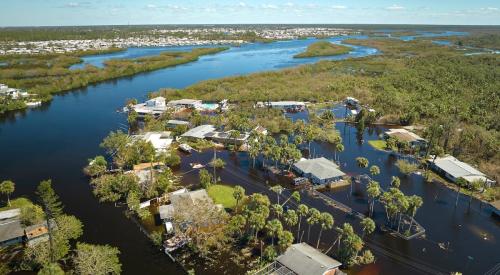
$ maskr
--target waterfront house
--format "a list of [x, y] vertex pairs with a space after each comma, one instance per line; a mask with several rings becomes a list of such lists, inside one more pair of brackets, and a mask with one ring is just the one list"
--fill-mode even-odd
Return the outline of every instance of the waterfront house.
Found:
[[257, 102], [256, 107], [265, 107], [284, 110], [287, 111], [301, 111], [305, 110], [306, 106], [304, 102], [296, 101], [275, 101], [273, 102], [269, 101], [267, 102]]
[[265, 128], [259, 125], [252, 130], [258, 134], [262, 135], [266, 135], [268, 134], [268, 130]]
[[157, 153], [161, 153], [167, 151], [174, 139], [170, 137], [171, 132], [165, 131], [161, 131], [163, 132], [147, 132], [143, 134], [130, 136], [134, 140], [136, 140], [141, 139], [152, 144], [155, 149]]
[[412, 132], [409, 131], [405, 129], [400, 128], [398, 129], [390, 129], [384, 133], [384, 137], [387, 138], [391, 137], [394, 138], [399, 141], [408, 143], [412, 149], [414, 149], [418, 148], [422, 150], [426, 148], [427, 144], [427, 141], [421, 137]]
[[201, 125], [191, 129], [185, 133], [180, 136], [183, 138], [189, 139], [191, 140], [204, 139], [206, 136], [208, 134], [214, 131], [215, 131], [215, 127], [212, 125]]
[[147, 115], [159, 116], [165, 112], [167, 111], [167, 106], [165, 103], [165, 98], [163, 97], [158, 97], [151, 99], [146, 101], [146, 102], [134, 105], [133, 104], [130, 108], [133, 110], [137, 113], [139, 117], [143, 117]]
[[488, 178], [485, 174], [468, 164], [461, 161], [450, 155], [442, 157], [437, 157], [434, 161], [434, 158], [429, 159], [428, 162], [431, 169], [432, 169], [452, 182], [456, 182], [457, 179], [461, 177], [462, 178], [469, 182], [478, 181], [478, 180], [484, 182], [488, 186], [493, 186], [496, 182]]
[[[46, 221], [44, 221], [44, 222], [34, 225], [29, 226], [24, 229], [26, 240], [26, 244], [29, 246], [33, 246], [41, 242], [43, 242], [48, 241], [49, 237], [49, 232], [48, 225]], [[57, 229], [57, 226], [54, 220], [51, 220], [50, 223], [52, 230]]]
[[357, 107], [359, 104], [359, 100], [355, 98], [351, 97], [347, 97], [344, 101], [345, 104], [352, 107]]
[[235, 144], [239, 146], [243, 145], [247, 141], [249, 137], [249, 133], [245, 132], [241, 133], [236, 137], [232, 137], [231, 135], [234, 130], [230, 130], [230, 131], [223, 132], [219, 131], [213, 131], [205, 135], [205, 139], [212, 140], [219, 143], [226, 144]]
[[1, 247], [15, 244], [22, 243], [24, 235], [23, 228], [19, 219], [19, 216], [21, 212], [19, 208], [7, 210], [0, 212], [0, 245]]
[[332, 182], [336, 182], [342, 180], [345, 175], [339, 168], [335, 163], [323, 157], [319, 158], [311, 159], [305, 159], [301, 160], [293, 165], [293, 169], [300, 175], [304, 177], [309, 178], [312, 183], [317, 184], [326, 184]]
[[256, 273], [260, 275], [288, 274], [305, 275], [346, 275], [338, 269], [342, 264], [338, 261], [330, 257], [311, 246], [305, 243], [299, 243], [291, 245], [284, 254], [280, 255], [275, 261]]
[[196, 110], [202, 109], [203, 105], [201, 100], [191, 99], [182, 99], [178, 100], [172, 100], [167, 103], [167, 105], [169, 108], [180, 109], [198, 109]]

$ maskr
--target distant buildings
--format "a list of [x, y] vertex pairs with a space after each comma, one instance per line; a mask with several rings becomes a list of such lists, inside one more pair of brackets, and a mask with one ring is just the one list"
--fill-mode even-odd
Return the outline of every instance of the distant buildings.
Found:
[[458, 178], [463, 178], [469, 182], [478, 181], [478, 180], [483, 182], [488, 186], [494, 185], [496, 182], [486, 177], [486, 175], [475, 168], [464, 162], [459, 161], [459, 160], [452, 156], [447, 156], [443, 157], [437, 157], [435, 160], [433, 159], [428, 160], [431, 169], [442, 175], [446, 178], [455, 183]]
[[230, 144], [241, 145], [247, 142], [247, 141], [249, 137], [249, 133], [245, 132], [241, 133], [240, 134], [236, 136], [232, 136], [233, 131], [235, 130], [231, 130], [229, 131], [224, 132], [218, 131], [214, 131], [206, 134], [205, 137], [206, 139], [215, 141], [216, 142], [224, 144]]
[[[28, 246], [37, 244], [37, 243], [48, 240], [48, 229], [47, 222], [45, 221], [39, 224], [34, 225], [30, 226], [25, 226], [21, 223], [20, 218], [21, 210], [18, 208], [0, 212], [0, 245], [2, 247], [11, 245], [18, 244], [25, 242]], [[51, 221], [51, 227], [55, 229], [57, 227], [54, 221]]]
[[167, 108], [164, 97], [155, 97], [157, 98], [150, 99], [143, 103], [138, 104], [130, 106], [131, 109], [135, 111], [138, 115], [139, 117], [143, 117], [147, 115], [158, 116], [162, 115], [163, 113], [167, 111]]
[[178, 100], [172, 100], [167, 103], [167, 106], [171, 108], [180, 109], [201, 109], [202, 107], [202, 102], [201, 100], [191, 99], [180, 99]]
[[304, 102], [298, 101], [269, 101], [267, 102], [257, 102], [256, 107], [261, 107], [259, 108], [265, 107], [279, 109], [287, 111], [303, 111], [306, 109], [306, 105]]
[[198, 126], [189, 130], [188, 131], [181, 135], [181, 137], [193, 140], [200, 139], [204, 139], [207, 135], [208, 134], [216, 130], [214, 126], [212, 125], [202, 125]]
[[342, 264], [336, 260], [320, 252], [320, 251], [305, 243], [298, 243], [290, 246], [283, 255], [281, 255], [272, 263], [256, 273], [259, 275], [279, 275], [283, 274], [296, 275], [346, 275], [338, 269]]
[[157, 153], [165, 152], [170, 146], [174, 139], [170, 137], [170, 132], [166, 131], [162, 131], [164, 132], [147, 132], [143, 134], [130, 136], [134, 140], [136, 140], [141, 139], [147, 142], [151, 142]]
[[9, 97], [13, 99], [18, 99], [25, 98], [30, 96], [29, 93], [16, 88], [10, 88], [6, 85], [4, 84], [0, 84], [0, 96]]
[[335, 163], [323, 157], [319, 158], [311, 159], [305, 159], [298, 162], [293, 165], [293, 169], [302, 176], [310, 179], [311, 182], [315, 184], [325, 184], [342, 180], [345, 175], [339, 168]]

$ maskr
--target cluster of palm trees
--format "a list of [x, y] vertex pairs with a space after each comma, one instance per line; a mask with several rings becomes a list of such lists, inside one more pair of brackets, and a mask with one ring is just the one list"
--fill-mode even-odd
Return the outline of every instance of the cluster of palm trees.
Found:
[[398, 177], [392, 177], [391, 186], [388, 191], [383, 191], [377, 181], [370, 181], [367, 185], [367, 193], [369, 200], [369, 215], [373, 215], [373, 208], [376, 200], [380, 201], [384, 207], [386, 215], [387, 221], [391, 228], [397, 228], [398, 234], [406, 217], [411, 217], [409, 226], [406, 230], [406, 232], [410, 233], [414, 222], [414, 218], [418, 210], [422, 206], [423, 202], [421, 197], [415, 195], [407, 196], [399, 189], [400, 181]]
[[263, 155], [263, 161], [262, 165], [265, 166], [266, 160], [274, 161], [274, 166], [276, 167], [281, 163], [289, 168], [302, 157], [302, 154], [298, 147], [303, 142], [301, 138], [297, 137], [291, 143], [287, 135], [281, 135], [278, 141], [273, 137], [252, 132], [249, 139], [249, 145], [248, 152], [253, 161], [253, 165], [255, 168], [255, 162], [259, 155]]

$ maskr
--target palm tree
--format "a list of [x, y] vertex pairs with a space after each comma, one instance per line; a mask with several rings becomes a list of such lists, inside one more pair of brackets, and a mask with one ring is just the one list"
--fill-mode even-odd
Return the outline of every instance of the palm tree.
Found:
[[316, 248], [318, 248], [320, 242], [322, 231], [326, 229], [330, 229], [333, 227], [334, 221], [333, 216], [330, 214], [326, 212], [322, 212], [324, 213], [321, 213], [319, 221], [320, 225], [321, 225], [320, 230], [318, 237]]
[[408, 212], [412, 218], [408, 231], [409, 229], [410, 231], [413, 224], [414, 218], [418, 209], [423, 205], [423, 201], [421, 197], [414, 195], [408, 198], [409, 203]]
[[337, 156], [337, 152], [343, 152], [344, 150], [345, 149], [343, 144], [342, 143], [338, 143], [335, 145], [334, 156], [336, 160]]
[[374, 205], [375, 199], [376, 199], [381, 195], [381, 191], [380, 186], [377, 181], [370, 181], [367, 186], [367, 194], [369, 198], [370, 201], [369, 206], [369, 216], [372, 216], [373, 212]]
[[369, 170], [370, 170], [370, 174], [373, 176], [379, 175], [380, 173], [380, 168], [376, 165], [372, 165]]
[[368, 159], [363, 157], [357, 157], [356, 160], [358, 167], [363, 168], [364, 168], [368, 167], [369, 163]]
[[284, 189], [281, 185], [277, 184], [277, 185], [271, 187], [270, 190], [276, 193], [277, 195], [277, 202], [279, 205], [280, 200], [280, 196], [282, 192]]
[[232, 139], [233, 139], [234, 150], [237, 151], [237, 140], [240, 136], [241, 135], [240, 131], [236, 130], [232, 130], [230, 133], [229, 137]]
[[301, 242], [300, 241], [299, 236], [300, 234], [300, 230], [302, 217], [306, 216], [308, 214], [309, 210], [308, 206], [304, 204], [300, 204], [297, 209], [297, 213], [299, 217], [297, 232], [297, 241]]
[[395, 188], [399, 188], [400, 186], [400, 178], [395, 176], [393, 176], [392, 175], [391, 186]]
[[10, 196], [15, 190], [15, 184], [13, 181], [9, 180], [4, 180], [0, 185], [0, 191], [1, 193], [6, 195], [7, 197], [9, 207], [10, 205], [11, 207]]
[[242, 187], [238, 185], [239, 186], [235, 186], [233, 192], [233, 199], [234, 197], [236, 201], [236, 205], [239, 205], [239, 203], [245, 196], [245, 189]]
[[289, 247], [291, 246], [294, 240], [293, 234], [290, 231], [284, 230], [280, 232], [278, 236], [279, 238], [278, 244], [280, 251], [284, 251]]
[[320, 221], [321, 214], [318, 210], [314, 208], [310, 208], [308, 213], [309, 215], [309, 216], [306, 221], [307, 221], [308, 225], [308, 243], [310, 239], [310, 227], [316, 224]]
[[294, 191], [287, 199], [282, 205], [284, 205], [292, 198], [298, 203], [300, 203], [301, 197], [299, 192], [298, 191]]
[[254, 231], [254, 237], [256, 241], [257, 239], [258, 233], [265, 225], [266, 217], [263, 215], [259, 213], [253, 213], [249, 215], [248, 222], [250, 226]]
[[464, 178], [460, 177], [455, 182], [457, 186], [458, 187], [456, 200], [455, 207], [458, 205], [458, 201], [460, 193], [462, 187], [466, 187], [467, 186], [467, 182]]
[[284, 218], [285, 225], [286, 224], [290, 227], [291, 227], [295, 226], [298, 222], [298, 218], [297, 214], [295, 210], [289, 209], [289, 210], [285, 212], [283, 219]]
[[259, 145], [261, 144], [259, 142], [255, 140], [251, 140], [249, 145], [248, 152], [249, 155], [252, 159], [252, 166], [255, 167], [255, 163], [256, 159], [259, 154], [261, 149]]
[[364, 238], [364, 236], [370, 234], [375, 230], [376, 226], [375, 222], [371, 219], [371, 218], [367, 217], [361, 220], [360, 224], [362, 228], [363, 234], [362, 233], [362, 238]]
[[272, 209], [275, 215], [279, 218], [283, 215], [283, 209], [282, 205], [278, 204], [273, 204], [272, 207]]
[[281, 223], [278, 219], [275, 219], [268, 221], [265, 227], [267, 231], [267, 235], [272, 238], [272, 244], [274, 247], [274, 238], [280, 234], [283, 230], [283, 227]]
[[476, 180], [467, 184], [467, 188], [470, 192], [469, 206], [467, 207], [471, 208], [470, 207], [474, 193], [475, 192], [479, 191], [483, 185], [483, 182], [480, 180]]

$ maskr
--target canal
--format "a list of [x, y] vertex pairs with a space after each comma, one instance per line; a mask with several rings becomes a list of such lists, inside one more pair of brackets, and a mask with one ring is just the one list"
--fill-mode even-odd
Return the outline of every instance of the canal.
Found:
[[[32, 197], [39, 181], [52, 178], [55, 188], [65, 206], [65, 211], [78, 217], [85, 225], [81, 241], [118, 246], [124, 274], [177, 274], [182, 271], [159, 251], [154, 248], [133, 222], [129, 220], [113, 204], [100, 204], [93, 196], [87, 180], [81, 171], [88, 158], [103, 153], [99, 146], [100, 141], [111, 131], [120, 128], [126, 121], [124, 115], [116, 112], [128, 98], [145, 99], [147, 93], [165, 87], [182, 88], [203, 80], [283, 68], [314, 62], [320, 59], [292, 59], [294, 55], [304, 50], [315, 39], [307, 39], [261, 44], [246, 44], [212, 56], [205, 56], [192, 63], [102, 83], [55, 96], [53, 101], [37, 109], [9, 114], [0, 119], [0, 180], [11, 179], [16, 182], [15, 196], [23, 195]], [[415, 217], [427, 230], [427, 239], [405, 242], [378, 231], [366, 241], [378, 259], [375, 264], [352, 271], [361, 274], [420, 274], [440, 272], [461, 271], [465, 274], [481, 274], [500, 261], [497, 251], [499, 234], [498, 223], [490, 218], [488, 208], [479, 208], [479, 202], [474, 201], [470, 212], [467, 207], [467, 199], [463, 195], [458, 208], [454, 207], [455, 193], [442, 186], [424, 183], [418, 174], [403, 178], [401, 188], [407, 195], [416, 194], [423, 197], [424, 205]], [[340, 123], [337, 127], [343, 136], [345, 149], [340, 155], [343, 170], [351, 174], [367, 173], [355, 166], [354, 157], [364, 156], [381, 168], [381, 174], [375, 177], [383, 187], [387, 186], [392, 175], [401, 175], [394, 165], [395, 159], [387, 153], [374, 150], [365, 141], [376, 138], [384, 127], [371, 128], [362, 134], [364, 142], [358, 141], [355, 128]], [[224, 182], [243, 185], [249, 192], [265, 192], [267, 188], [258, 169], [252, 169], [245, 154], [233, 154], [222, 152], [228, 166], [221, 175]], [[329, 195], [361, 212], [366, 211], [364, 188], [358, 185], [353, 196], [347, 187]], [[377, 49], [356, 46], [350, 54], [330, 58], [339, 59], [377, 54]], [[314, 143], [312, 151], [332, 159], [334, 151], [328, 144]], [[342, 213], [333, 211], [337, 226], [345, 221], [358, 222]], [[307, 202], [324, 211], [331, 211], [328, 207], [315, 199], [306, 197]], [[202, 161], [211, 154], [196, 154], [184, 160], [183, 165], [194, 160]], [[100, 64], [110, 56], [103, 55], [84, 61], [93, 64]], [[378, 205], [375, 210], [375, 218], [384, 218], [384, 210]], [[446, 251], [439, 248], [438, 242], [450, 242], [450, 250]], [[141, 56], [140, 49], [135, 52], [129, 56]], [[347, 37], [330, 39], [337, 42]], [[334, 236], [325, 233], [325, 240]]]

